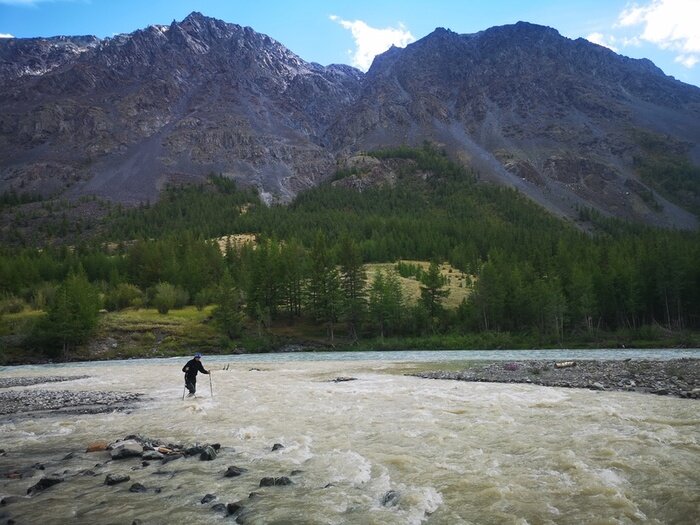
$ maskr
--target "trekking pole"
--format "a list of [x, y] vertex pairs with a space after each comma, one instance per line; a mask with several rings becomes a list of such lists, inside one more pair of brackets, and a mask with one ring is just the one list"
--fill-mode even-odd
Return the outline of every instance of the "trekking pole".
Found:
[[183, 392], [182, 399], [184, 402], [185, 396], [185, 394], [186, 386], [183, 386]]
[[211, 396], [213, 399], [213, 391], [212, 382], [211, 373], [209, 374], [210, 384], [210, 390]]

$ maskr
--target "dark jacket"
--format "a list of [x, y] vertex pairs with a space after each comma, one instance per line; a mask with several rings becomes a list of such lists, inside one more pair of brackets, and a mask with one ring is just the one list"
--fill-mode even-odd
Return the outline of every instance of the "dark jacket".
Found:
[[196, 377], [197, 373], [201, 372], [204, 374], [209, 374], [208, 370], [205, 370], [201, 362], [193, 357], [183, 368], [182, 371], [185, 373], [187, 377]]

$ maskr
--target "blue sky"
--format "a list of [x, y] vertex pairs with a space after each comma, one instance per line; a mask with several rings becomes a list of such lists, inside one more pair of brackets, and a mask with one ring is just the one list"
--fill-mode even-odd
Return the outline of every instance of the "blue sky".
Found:
[[263, 0], [0, 0], [0, 35], [22, 37], [91, 34], [101, 37], [132, 31], [153, 24], [166, 24], [183, 18], [192, 11], [253, 28], [272, 37], [306, 60], [323, 64], [344, 63], [367, 69], [373, 56], [393, 43], [402, 46], [429, 33], [437, 27], [445, 27], [459, 33], [472, 33], [496, 25], [510, 24], [521, 20], [553, 27], [563, 35], [572, 38], [584, 37], [633, 58], [649, 58], [666, 73], [686, 82], [700, 86], [700, 0], [527, 0], [463, 0], [401, 1], [363, 0], [307, 0], [303, 1]]

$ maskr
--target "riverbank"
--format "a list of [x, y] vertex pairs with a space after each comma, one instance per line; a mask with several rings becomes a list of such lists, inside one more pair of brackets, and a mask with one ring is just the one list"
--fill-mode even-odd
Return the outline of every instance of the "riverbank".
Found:
[[41, 348], [31, 337], [32, 327], [40, 313], [35, 311], [26, 311], [16, 314], [8, 314], [0, 319], [0, 366], [83, 361], [99, 361], [119, 359], [169, 357], [188, 355], [198, 351], [206, 355], [219, 355], [311, 351], [416, 350], [437, 350], [558, 349], [562, 348], [583, 349], [607, 348], [700, 348], [700, 332], [687, 331], [669, 331], [658, 326], [612, 332], [597, 330], [568, 337], [563, 341], [534, 334], [502, 332], [484, 332], [461, 334], [437, 334], [414, 337], [398, 337], [376, 338], [362, 333], [359, 338], [351, 337], [341, 323], [336, 327], [334, 339], [329, 338], [325, 327], [302, 320], [275, 320], [263, 328], [254, 324], [247, 326], [241, 338], [233, 340], [216, 331], [211, 322], [212, 306], [200, 310], [189, 307], [162, 314], [152, 309], [131, 309], [101, 314], [97, 330], [88, 341], [63, 353], [59, 349]]
[[660, 361], [648, 360], [592, 361], [585, 360], [569, 361], [554, 361], [544, 360], [499, 362], [486, 364], [476, 364], [472, 367], [459, 371], [431, 371], [411, 374], [421, 378], [482, 382], [509, 383], [523, 383], [566, 388], [585, 388], [593, 390], [614, 391], [626, 391], [695, 399], [700, 399], [700, 359], [683, 359]]

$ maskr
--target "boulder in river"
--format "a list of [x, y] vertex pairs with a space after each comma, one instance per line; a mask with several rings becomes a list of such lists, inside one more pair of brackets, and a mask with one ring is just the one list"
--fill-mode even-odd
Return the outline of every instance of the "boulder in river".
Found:
[[275, 443], [272, 448], [271, 451], [275, 451], [280, 450], [285, 448], [284, 445], [283, 445], [279, 443]]
[[237, 477], [246, 472], [247, 472], [247, 469], [241, 467], [233, 466], [229, 466], [227, 470], [224, 475], [224, 477]]
[[207, 494], [201, 499], [200, 503], [203, 504], [209, 503], [217, 498], [216, 495], [212, 494]]
[[135, 483], [129, 488], [129, 492], [136, 493], [143, 493], [148, 491], [148, 490], [143, 484], [139, 483]]
[[206, 446], [200, 454], [200, 460], [205, 461], [210, 461], [216, 459], [217, 455], [217, 451], [212, 447], [210, 446]]
[[162, 460], [164, 456], [165, 455], [155, 450], [151, 450], [143, 453], [142, 458], [145, 461]]
[[41, 492], [52, 486], [64, 481], [64, 478], [59, 475], [56, 474], [41, 478], [36, 484], [26, 490], [28, 495], [33, 495], [39, 492]]
[[266, 477], [262, 478], [259, 485], [260, 487], [277, 486], [281, 486], [290, 485], [294, 483], [286, 476], [281, 477]]
[[105, 479], [104, 484], [109, 485], [115, 485], [120, 483], [125, 482], [130, 480], [130, 476], [123, 474], [108, 474]]
[[400, 497], [400, 493], [394, 490], [388, 490], [384, 495], [381, 500], [381, 504], [386, 507], [392, 507], [397, 505], [399, 501]]
[[112, 447], [112, 449], [110, 453], [112, 458], [116, 460], [134, 457], [141, 457], [143, 453], [143, 448], [142, 444], [135, 440], [127, 440], [118, 443]]

